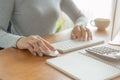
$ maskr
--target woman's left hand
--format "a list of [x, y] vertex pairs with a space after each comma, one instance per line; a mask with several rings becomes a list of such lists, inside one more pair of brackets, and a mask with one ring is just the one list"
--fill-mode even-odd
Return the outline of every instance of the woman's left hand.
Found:
[[83, 41], [88, 40], [92, 40], [92, 34], [90, 30], [88, 28], [81, 25], [78, 25], [74, 27], [71, 33], [71, 38], [74, 39], [80, 40]]

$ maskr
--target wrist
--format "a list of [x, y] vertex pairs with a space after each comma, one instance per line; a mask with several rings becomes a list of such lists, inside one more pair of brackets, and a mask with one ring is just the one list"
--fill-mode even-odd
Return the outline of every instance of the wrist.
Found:
[[79, 22], [74, 25], [76, 26], [81, 26], [86, 27], [88, 25], [84, 22]]
[[24, 42], [22, 41], [26, 38], [24, 37], [19, 38], [16, 42], [16, 48], [19, 48], [19, 45], [23, 43], [20, 42]]

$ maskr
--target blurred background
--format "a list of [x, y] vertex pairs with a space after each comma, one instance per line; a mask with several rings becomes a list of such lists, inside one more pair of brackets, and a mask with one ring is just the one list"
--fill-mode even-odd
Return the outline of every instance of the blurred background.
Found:
[[[112, 20], [113, 15], [114, 11], [112, 10], [114, 10], [115, 0], [73, 0], [74, 2], [77, 6], [85, 15], [88, 19], [89, 21], [94, 19], [95, 18], [106, 18]], [[56, 32], [58, 32], [74, 26], [72, 22], [69, 18], [65, 13], [61, 12], [61, 15], [56, 25]]]

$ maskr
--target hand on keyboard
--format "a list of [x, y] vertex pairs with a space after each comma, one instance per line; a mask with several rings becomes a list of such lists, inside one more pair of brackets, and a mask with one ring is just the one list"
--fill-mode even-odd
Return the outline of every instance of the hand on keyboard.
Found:
[[90, 30], [86, 27], [82, 25], [76, 25], [73, 29], [71, 34], [71, 38], [75, 40], [76, 39], [83, 41], [88, 40], [92, 40], [92, 35]]

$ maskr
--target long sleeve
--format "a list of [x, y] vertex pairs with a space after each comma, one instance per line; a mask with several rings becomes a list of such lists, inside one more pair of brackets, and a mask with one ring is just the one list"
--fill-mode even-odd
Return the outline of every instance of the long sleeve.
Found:
[[8, 27], [9, 21], [11, 17], [14, 7], [14, 0], [0, 0], [0, 47], [5, 48], [12, 47], [16, 47], [16, 42], [21, 36], [11, 34], [6, 32]]
[[72, 0], [62, 0], [61, 3], [61, 9], [71, 18], [75, 25], [76, 24], [81, 24], [85, 26], [87, 25], [87, 20], [83, 13], [78, 9]]
[[6, 31], [0, 30], [0, 47], [4, 48], [15, 47], [16, 47], [16, 43], [18, 39], [22, 37], [22, 36], [13, 35], [13, 34], [8, 33], [4, 32]]

